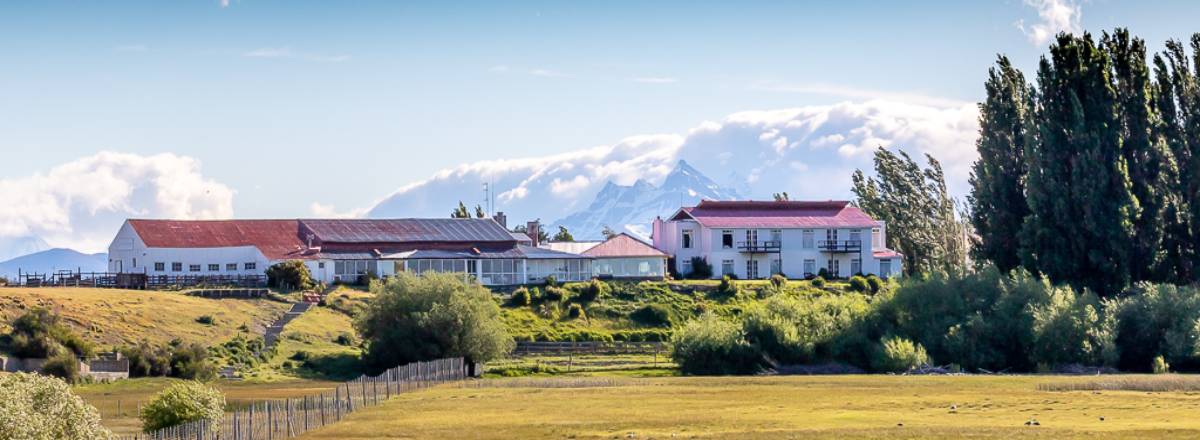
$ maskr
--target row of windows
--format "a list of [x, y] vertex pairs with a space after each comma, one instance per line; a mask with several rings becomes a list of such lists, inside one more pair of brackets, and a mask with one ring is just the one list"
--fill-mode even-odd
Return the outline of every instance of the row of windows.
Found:
[[[805, 249], [815, 249], [814, 229], [802, 230], [802, 242], [801, 247]], [[721, 244], [723, 249], [730, 249], [735, 246], [733, 230], [721, 230]], [[682, 232], [682, 248], [689, 249], [693, 247], [693, 231], [685, 228]], [[746, 243], [759, 243], [759, 231], [754, 229], [744, 230]], [[772, 229], [769, 240], [781, 246], [783, 239], [782, 231], [778, 229]], [[839, 241], [839, 229], [826, 229], [826, 240], [834, 242]], [[856, 229], [849, 232], [849, 241], [861, 243], [861, 230]]]
[[[183, 262], [171, 262], [171, 272], [182, 272], [184, 268]], [[166, 272], [166, 262], [154, 262], [154, 271], [161, 272]], [[201, 272], [204, 266], [200, 264], [188, 264], [188, 272]], [[207, 272], [217, 272], [221, 270], [221, 264], [207, 264]], [[233, 272], [238, 270], [238, 263], [227, 263], [225, 266], [225, 271]], [[243, 263], [244, 270], [249, 271], [256, 270], [257, 264], [254, 262]]]

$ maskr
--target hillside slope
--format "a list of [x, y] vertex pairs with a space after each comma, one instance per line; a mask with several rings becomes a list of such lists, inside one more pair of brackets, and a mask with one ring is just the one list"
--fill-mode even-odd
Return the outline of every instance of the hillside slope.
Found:
[[107, 270], [107, 253], [85, 254], [71, 249], [55, 248], [17, 257], [10, 260], [0, 262], [0, 276], [16, 277], [18, 270], [23, 272], [44, 273], [51, 273], [62, 270], [89, 272], [103, 272]]
[[[34, 307], [45, 307], [56, 311], [75, 330], [104, 349], [108, 349], [115, 345], [131, 345], [145, 339], [153, 344], [165, 344], [176, 338], [209, 346], [229, 340], [240, 332], [243, 325], [254, 335], [260, 335], [264, 328], [287, 309], [289, 304], [267, 300], [207, 299], [169, 292], [82, 288], [0, 288], [0, 328], [5, 330], [14, 319]], [[202, 316], [214, 317], [214, 325], [200, 324], [196, 319]]]

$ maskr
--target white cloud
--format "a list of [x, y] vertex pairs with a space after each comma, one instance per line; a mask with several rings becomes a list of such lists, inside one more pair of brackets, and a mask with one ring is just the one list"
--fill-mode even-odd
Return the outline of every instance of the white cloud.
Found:
[[310, 206], [310, 211], [314, 217], [321, 218], [357, 218], [361, 217], [366, 213], [366, 209], [354, 209], [347, 211], [339, 211], [331, 204], [322, 204], [318, 202], [313, 202]]
[[227, 7], [230, 5], [230, 0], [219, 0], [219, 3], [222, 8]]
[[343, 62], [349, 60], [352, 56], [343, 54], [330, 55], [300, 52], [296, 52], [287, 47], [264, 47], [242, 53], [242, 56], [253, 58], [265, 58], [296, 59], [317, 62], [329, 62], [334, 63]]
[[[873, 151], [880, 146], [903, 149], [913, 154], [929, 153], [943, 162], [952, 192], [960, 196], [966, 193], [969, 167], [976, 157], [977, 111], [975, 104], [933, 105], [883, 99], [765, 111], [749, 111], [732, 114], [719, 121], [702, 122], [686, 133], [629, 136], [617, 143], [543, 157], [472, 162], [439, 171], [427, 179], [407, 184], [371, 209], [367, 216], [441, 216], [460, 199], [467, 203], [480, 199], [480, 183], [495, 181], [497, 210], [508, 212], [510, 219], [557, 219], [584, 208], [608, 181], [628, 186], [640, 178], [659, 184], [680, 158], [686, 160], [709, 177], [752, 198], [765, 199], [775, 192], [786, 191], [798, 198], [837, 199], [850, 197], [850, 175], [854, 169], [871, 169]], [[951, 100], [932, 100], [946, 104]]]
[[678, 79], [673, 77], [639, 77], [635, 78], [632, 78], [632, 81], [640, 83], [657, 84], [667, 84], [674, 83], [678, 82]]
[[1038, 16], [1038, 22], [1028, 25], [1023, 20], [1017, 21], [1016, 26], [1029, 37], [1030, 42], [1039, 46], [1047, 43], [1059, 32], [1068, 32], [1078, 34], [1082, 32], [1081, 18], [1082, 14], [1082, 8], [1078, 0], [1024, 0], [1024, 4], [1035, 9]]
[[148, 156], [110, 152], [102, 152], [54, 167], [47, 173], [18, 178], [0, 179], [0, 189], [5, 205], [0, 211], [0, 237], [39, 236], [54, 246], [70, 247], [85, 252], [104, 251], [121, 223], [128, 217], [194, 219], [227, 218], [232, 216], [233, 189], [201, 175], [199, 162], [192, 158], [168, 154]]

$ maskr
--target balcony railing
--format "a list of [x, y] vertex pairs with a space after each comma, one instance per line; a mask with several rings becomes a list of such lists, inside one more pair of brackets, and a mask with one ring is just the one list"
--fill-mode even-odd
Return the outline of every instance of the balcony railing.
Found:
[[824, 252], [845, 253], [860, 252], [862, 248], [861, 240], [823, 240], [818, 242], [818, 248]]
[[763, 241], [755, 242], [743, 241], [737, 243], [738, 250], [742, 252], [778, 252], [781, 248], [781, 241]]

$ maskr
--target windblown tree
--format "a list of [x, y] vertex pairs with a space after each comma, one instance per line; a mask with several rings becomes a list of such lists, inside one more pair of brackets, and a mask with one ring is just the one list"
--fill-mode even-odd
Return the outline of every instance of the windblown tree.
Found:
[[1029, 212], [1025, 198], [1025, 179], [1027, 168], [1024, 151], [1029, 118], [1030, 94], [1023, 74], [1013, 66], [1007, 57], [1000, 56], [996, 66], [989, 70], [989, 79], [985, 84], [987, 98], [980, 106], [980, 136], [976, 144], [980, 157], [973, 165], [970, 180], [972, 191], [968, 197], [971, 223], [980, 239], [975, 251], [979, 258], [989, 260], [1002, 270], [1007, 272], [1019, 266], [1019, 233]]
[[876, 151], [874, 159], [875, 177], [866, 177], [860, 169], [853, 174], [853, 191], [856, 196], [856, 204], [870, 216], [885, 221], [888, 227], [888, 246], [902, 253], [905, 259], [904, 270], [908, 275], [955, 272], [962, 270], [967, 261], [966, 225], [959, 218], [954, 200], [949, 197], [940, 163], [931, 156], [926, 156], [928, 168], [924, 169], [904, 152], [893, 153], [881, 147]]
[[[462, 201], [459, 200], [458, 207], [451, 211], [451, 218], [457, 218], [461, 219], [472, 218], [472, 213]], [[485, 218], [486, 215], [480, 205], [476, 205], [474, 209], [474, 217], [479, 218]]]
[[563, 226], [559, 226], [558, 231], [553, 237], [553, 241], [562, 242], [575, 242], [573, 235], [569, 232], [567, 228]]
[[1153, 56], [1154, 74], [1151, 98], [1158, 117], [1154, 130], [1165, 142], [1177, 165], [1177, 190], [1168, 196], [1163, 214], [1164, 224], [1161, 272], [1165, 280], [1181, 284], [1195, 281], [1198, 253], [1196, 238], [1200, 236], [1200, 175], [1200, 91], [1200, 34], [1191, 37], [1192, 56], [1190, 60], [1183, 43], [1172, 40], [1167, 42], [1165, 52]]

